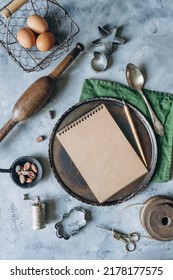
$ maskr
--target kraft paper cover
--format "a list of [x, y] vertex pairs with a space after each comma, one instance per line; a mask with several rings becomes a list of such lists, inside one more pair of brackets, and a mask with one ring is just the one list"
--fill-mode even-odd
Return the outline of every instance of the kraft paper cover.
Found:
[[73, 162], [76, 166], [93, 193], [100, 203], [104, 202], [117, 192], [130, 183], [147, 173], [147, 169], [146, 168], [134, 150], [109, 112], [104, 104], [102, 104], [97, 107], [60, 131], [56, 135], [60, 142], [63, 146]]

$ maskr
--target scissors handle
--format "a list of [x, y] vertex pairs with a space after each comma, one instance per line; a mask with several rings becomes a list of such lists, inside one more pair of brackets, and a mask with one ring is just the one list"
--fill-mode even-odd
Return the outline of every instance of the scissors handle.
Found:
[[125, 243], [125, 247], [128, 252], [131, 252], [135, 250], [136, 248], [136, 243], [140, 238], [140, 234], [136, 232], [134, 232], [130, 234], [125, 234], [114, 231], [113, 232], [113, 237]]
[[112, 230], [108, 228], [106, 228], [100, 225], [97, 225], [97, 227], [111, 231], [112, 231], [113, 237], [118, 240], [123, 241], [121, 242], [125, 243], [125, 247], [128, 252], [130, 252], [134, 251], [136, 247], [136, 243], [140, 238], [140, 234], [136, 232], [133, 232], [129, 234], [125, 234], [121, 232], [114, 230]]
[[136, 243], [140, 238], [140, 234], [136, 232], [132, 232], [132, 233], [127, 235], [125, 239], [127, 240], [126, 249], [127, 251], [131, 252], [135, 250], [136, 248]]
[[134, 232], [128, 235], [128, 236], [131, 241], [136, 242], [140, 239], [140, 234], [136, 232]]
[[127, 251], [129, 252], [133, 252], [136, 248], [136, 243], [133, 241], [127, 241], [126, 246], [125, 246]]
[[125, 243], [125, 247], [128, 252], [133, 252], [136, 248], [136, 242], [127, 235], [122, 235], [119, 240]]

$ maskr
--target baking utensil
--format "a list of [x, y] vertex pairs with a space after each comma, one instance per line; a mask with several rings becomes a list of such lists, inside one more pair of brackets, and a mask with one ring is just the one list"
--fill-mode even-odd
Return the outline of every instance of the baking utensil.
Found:
[[[19, 187], [27, 189], [36, 186], [39, 182], [41, 180], [43, 171], [42, 166], [39, 161], [35, 158], [30, 156], [23, 156], [19, 158], [18, 158], [14, 161], [9, 169], [4, 169], [0, 168], [0, 173], [9, 173], [13, 182], [19, 186]], [[35, 179], [34, 179], [32, 183], [26, 183], [26, 182], [22, 184], [19, 180], [19, 176], [16, 172], [16, 166], [19, 165], [21, 166], [25, 164], [27, 162], [28, 162], [32, 163], [36, 165], [38, 172], [37, 170], [37, 175]]]
[[12, 2], [5, 7], [1, 12], [3, 16], [7, 19], [8, 18], [21, 7], [29, 1], [27, 0], [16, 0]]
[[129, 123], [133, 134], [137, 145], [141, 156], [144, 164], [145, 164], [145, 165], [147, 168], [147, 164], [143, 151], [139, 138], [138, 134], [136, 129], [132, 118], [128, 107], [125, 101], [123, 100], [122, 100], [124, 104], [124, 109]]
[[136, 242], [139, 241], [140, 237], [140, 234], [136, 232], [133, 232], [129, 234], [126, 234], [118, 231], [114, 229], [107, 228], [100, 225], [97, 225], [97, 227], [98, 227], [105, 230], [111, 231], [114, 238], [125, 243], [125, 247], [128, 252], [133, 252], [136, 248]]
[[108, 98], [97, 98], [81, 102], [70, 108], [64, 113], [55, 125], [52, 132], [49, 143], [49, 159], [52, 171], [56, 179], [69, 194], [81, 201], [93, 205], [106, 206], [114, 205], [125, 201], [143, 190], [147, 186], [154, 172], [157, 160], [157, 144], [153, 130], [144, 116], [134, 107], [128, 103], [127, 104], [129, 108], [136, 128], [140, 136], [141, 142], [148, 166], [148, 173], [144, 176], [136, 181], [131, 183], [127, 188], [125, 188], [113, 196], [107, 201], [100, 204], [98, 202], [88, 186], [64, 149], [56, 137], [57, 132], [69, 124], [73, 122], [86, 113], [100, 105], [103, 104], [105, 105], [136, 152], [140, 156], [135, 140], [124, 113], [124, 104], [120, 99]]
[[80, 52], [84, 50], [84, 46], [80, 43], [79, 42], [76, 46], [63, 60], [48, 76], [44, 76], [35, 81], [23, 94], [18, 100], [14, 106], [12, 112], [12, 116], [8, 122], [0, 129], [0, 142], [4, 139], [6, 135], [10, 132], [15, 125], [22, 121], [26, 120], [35, 114], [44, 104], [46, 102], [53, 92], [55, 88], [56, 82], [56, 80], [64, 71], [74, 60], [78, 55]]
[[73, 234], [77, 233], [80, 229], [86, 225], [85, 212], [85, 210], [81, 208], [75, 207], [74, 206], [67, 214], [63, 214], [62, 220], [55, 224], [56, 232], [57, 237], [62, 238], [63, 238], [66, 240], [68, 240]]
[[108, 31], [103, 28], [104, 27], [98, 26], [99, 33], [103, 36], [98, 39], [93, 41], [92, 44], [95, 46], [105, 45], [104, 46], [108, 55], [110, 55], [112, 53], [113, 49], [113, 45], [120, 45], [125, 44], [125, 40], [116, 36], [117, 30], [117, 28], [119, 27], [115, 26]]
[[46, 214], [45, 209], [45, 203], [41, 202], [41, 200], [39, 196], [37, 196], [31, 206], [32, 208], [32, 229], [36, 230], [41, 229], [45, 227], [45, 218]]
[[105, 70], [107, 67], [107, 62], [108, 64], [106, 56], [102, 53], [100, 52], [96, 52], [95, 50], [94, 54], [94, 58], [91, 61], [91, 66], [93, 70], [97, 72], [101, 72], [105, 71]]
[[140, 70], [135, 65], [130, 63], [130, 64], [127, 65], [126, 70], [126, 76], [128, 84], [130, 87], [131, 88], [138, 91], [141, 95], [145, 102], [150, 114], [153, 124], [155, 132], [161, 136], [165, 135], [164, 134], [164, 128], [163, 126], [155, 114], [148, 101], [142, 89], [142, 88], [144, 84], [144, 78]]
[[42, 202], [39, 196], [34, 197], [30, 197], [27, 192], [26, 194], [23, 194], [23, 199], [29, 201], [27, 200], [32, 201], [34, 202], [31, 204], [32, 216], [32, 229], [36, 230], [40, 229], [45, 228], [46, 224], [45, 217], [46, 219], [46, 208], [45, 203]]
[[140, 219], [143, 226], [151, 237], [157, 240], [164, 241], [168, 241], [173, 240], [173, 201], [171, 198], [163, 196], [154, 196], [145, 201], [141, 209], [140, 214]]

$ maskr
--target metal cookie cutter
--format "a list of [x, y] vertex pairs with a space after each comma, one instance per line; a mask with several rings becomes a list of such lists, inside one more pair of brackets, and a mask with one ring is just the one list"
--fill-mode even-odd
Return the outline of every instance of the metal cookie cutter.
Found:
[[125, 40], [116, 36], [117, 31], [118, 27], [116, 26], [115, 26], [108, 31], [103, 28], [104, 27], [98, 26], [99, 34], [100, 32], [101, 36], [100, 38], [93, 41], [92, 44], [93, 46], [97, 46], [104, 45], [106, 52], [108, 55], [112, 54], [113, 49], [113, 45], [121, 45], [125, 44]]
[[103, 53], [99, 52], [94, 51], [96, 52], [94, 52], [94, 57], [91, 62], [91, 66], [94, 71], [97, 72], [101, 72], [105, 71], [106, 67], [107, 69], [107, 65], [108, 63], [107, 58]]
[[69, 213], [63, 214], [62, 220], [55, 224], [57, 238], [63, 238], [66, 240], [68, 240], [71, 236], [79, 231], [82, 227], [86, 225], [85, 212], [85, 210], [84, 209], [75, 207], [76, 208], [72, 208]]

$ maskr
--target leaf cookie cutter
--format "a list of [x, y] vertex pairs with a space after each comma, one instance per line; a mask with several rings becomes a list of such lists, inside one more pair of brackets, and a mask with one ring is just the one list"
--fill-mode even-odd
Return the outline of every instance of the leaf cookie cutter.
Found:
[[75, 207], [74, 207], [67, 213], [63, 214], [62, 219], [58, 222], [55, 225], [56, 232], [56, 236], [59, 238], [63, 238], [66, 240], [68, 240], [72, 235], [77, 233], [80, 229], [86, 225], [85, 210], [81, 208]]

